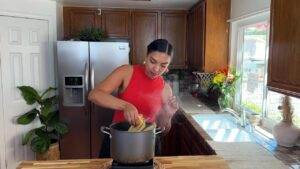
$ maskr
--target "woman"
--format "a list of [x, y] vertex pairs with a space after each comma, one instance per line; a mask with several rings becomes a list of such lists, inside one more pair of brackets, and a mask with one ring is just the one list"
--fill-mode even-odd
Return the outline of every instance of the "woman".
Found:
[[[172, 95], [172, 91], [169, 85], [165, 83], [161, 75], [167, 71], [172, 58], [173, 48], [171, 44], [166, 39], [157, 39], [149, 44], [147, 48], [147, 55], [143, 65], [124, 65], [117, 68], [104, 80], [89, 93], [89, 100], [100, 106], [108, 108], [115, 109], [116, 111], [113, 118], [113, 122], [128, 121], [131, 125], [136, 125], [140, 114], [149, 122], [156, 122], [158, 126], [164, 127], [168, 130], [171, 125], [171, 118], [178, 108], [178, 104], [175, 96]], [[109, 139], [107, 136], [104, 141], [100, 155], [102, 157], [109, 157], [109, 144], [107, 143]], [[114, 90], [118, 90], [118, 96], [116, 97], [111, 94]]]

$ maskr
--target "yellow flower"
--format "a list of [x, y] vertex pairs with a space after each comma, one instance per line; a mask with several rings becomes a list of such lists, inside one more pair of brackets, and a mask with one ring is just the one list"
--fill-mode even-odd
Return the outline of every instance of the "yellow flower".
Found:
[[222, 73], [218, 73], [214, 76], [213, 80], [213, 84], [220, 84], [224, 82], [226, 78], [226, 75]]

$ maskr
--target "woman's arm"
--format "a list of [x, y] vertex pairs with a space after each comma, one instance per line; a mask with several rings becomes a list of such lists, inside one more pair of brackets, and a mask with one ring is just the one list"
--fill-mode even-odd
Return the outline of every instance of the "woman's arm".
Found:
[[132, 124], [136, 121], [138, 114], [138, 112], [136, 108], [132, 104], [127, 102], [112, 95], [111, 93], [116, 90], [124, 84], [126, 78], [128, 79], [127, 77], [132, 75], [133, 70], [131, 66], [129, 65], [123, 65], [114, 70], [111, 74], [93, 89], [89, 94], [88, 99], [97, 105], [104, 107], [113, 109], [118, 110], [122, 110], [127, 121]]
[[173, 116], [178, 109], [179, 108], [178, 103], [175, 96], [172, 94], [172, 90], [170, 86], [166, 83], [164, 88], [163, 90], [162, 99], [163, 103], [162, 108], [157, 117], [157, 122], [158, 126], [165, 127], [166, 131], [167, 131], [170, 129], [171, 125], [171, 120]]

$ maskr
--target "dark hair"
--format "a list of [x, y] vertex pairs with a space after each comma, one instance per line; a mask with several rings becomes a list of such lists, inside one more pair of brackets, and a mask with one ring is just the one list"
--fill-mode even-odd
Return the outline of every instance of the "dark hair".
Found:
[[153, 41], [147, 46], [147, 54], [149, 54], [153, 52], [162, 52], [167, 54], [171, 56], [172, 58], [173, 52], [173, 46], [165, 39], [157, 39]]

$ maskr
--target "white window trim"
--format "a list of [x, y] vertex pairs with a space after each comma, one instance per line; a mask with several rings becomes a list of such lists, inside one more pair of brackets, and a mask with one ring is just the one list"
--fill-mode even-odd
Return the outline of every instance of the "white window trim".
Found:
[[[243, 44], [238, 44], [238, 42], [242, 40], [243, 37], [239, 36], [239, 35], [244, 27], [248, 25], [254, 24], [256, 23], [270, 20], [270, 12], [269, 10], [265, 10], [261, 12], [256, 14], [257, 15], [252, 15], [248, 17], [244, 17], [240, 19], [230, 21], [230, 42], [229, 49], [230, 47], [229, 55], [230, 53], [229, 61], [229, 65], [230, 67], [234, 67], [238, 70], [240, 70], [242, 65], [241, 62], [243, 58], [242, 59], [242, 54], [239, 52], [242, 50], [237, 50], [242, 48], [241, 45]], [[269, 119], [265, 118], [266, 117], [267, 107], [267, 88], [263, 89], [265, 90], [263, 96], [263, 110], [262, 114], [263, 118], [263, 126], [271, 131], [272, 127], [274, 126], [274, 122]], [[235, 102], [235, 108], [239, 109], [240, 107], [236, 103], [240, 103], [240, 92], [237, 92], [236, 96], [234, 97], [237, 99]], [[237, 86], [237, 91], [241, 91], [240, 86], [241, 85]], [[264, 78], [265, 84], [266, 86], [267, 79], [266, 75]], [[268, 58], [268, 51], [267, 49], [266, 58], [267, 60]], [[267, 65], [266, 63], [265, 71], [267, 71]], [[269, 41], [269, 35], [266, 40]]]

